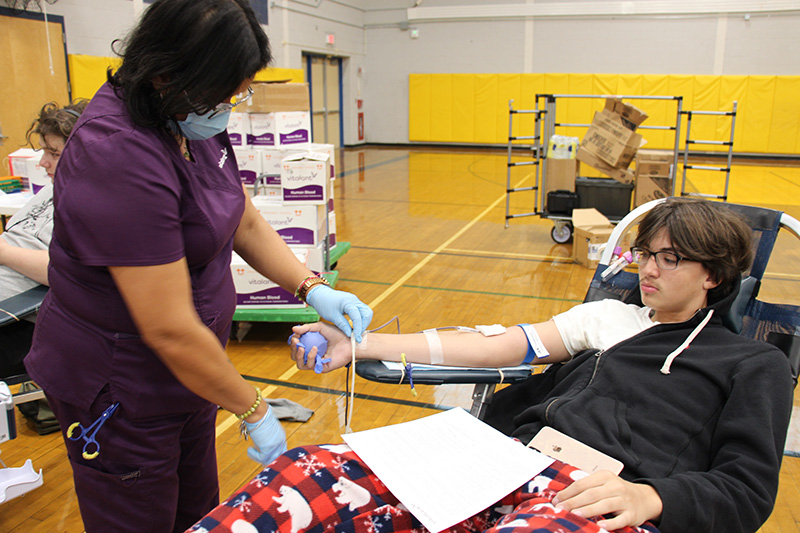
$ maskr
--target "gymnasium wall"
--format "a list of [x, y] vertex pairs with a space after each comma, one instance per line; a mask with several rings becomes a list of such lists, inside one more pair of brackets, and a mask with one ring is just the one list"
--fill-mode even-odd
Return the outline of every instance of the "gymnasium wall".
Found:
[[[784, 97], [800, 72], [800, 8], [781, 0], [721, 0], [707, 3], [688, 0], [612, 0], [605, 2], [587, 0], [425, 0], [416, 8], [411, 0], [275, 0], [269, 2], [269, 26], [264, 26], [271, 40], [276, 67], [302, 70], [304, 53], [326, 54], [343, 57], [345, 144], [357, 143], [356, 111], [365, 113], [366, 143], [445, 142], [454, 138], [489, 139], [465, 142], [501, 142], [494, 131], [507, 129], [504, 117], [509, 92], [525, 105], [535, 92], [492, 89], [492, 83], [505, 88], [507, 76], [535, 76], [546, 81], [525, 83], [545, 85], [554, 92], [562, 87], [552, 76], [569, 76], [568, 88], [588, 85], [584, 78], [599, 79], [598, 85], [613, 85], [606, 77], [617, 77], [618, 91], [641, 84], [647, 92], [651, 84], [683, 87], [692, 83], [683, 96], [711, 105], [714, 98], [703, 98], [715, 85], [706, 78], [720, 77], [720, 110], [729, 108], [733, 95], [741, 95], [742, 114], [749, 114], [747, 127], [737, 125], [737, 151], [797, 151], [797, 136], [791, 125], [800, 123], [795, 103]], [[73, 56], [91, 56], [101, 63], [113, 55], [110, 42], [125, 35], [135, 24], [135, 0], [59, 0], [46, 6], [50, 13], [64, 16], [70, 65], [76, 64]], [[466, 87], [456, 87], [459, 119], [490, 121], [475, 132], [476, 125], [447, 122], [450, 105], [438, 106], [438, 99], [410, 94], [417, 75], [434, 76], [428, 84], [436, 94], [450, 90], [441, 76], [468, 76], [457, 80], [478, 91], [465, 101]], [[83, 73], [73, 77], [77, 95], [91, 94], [104, 74], [105, 63], [82, 88]], [[434, 106], [445, 122], [432, 125], [421, 107]], [[616, 15], [597, 15], [598, 7], [619, 8]], [[535, 9], [537, 15], [502, 15], [508, 11], [522, 12]], [[713, 7], [713, 11], [691, 12], [704, 5]], [[488, 98], [496, 103], [474, 110]], [[656, 6], [661, 10], [655, 14], [642, 14]], [[484, 85], [483, 76], [499, 80]], [[327, 35], [335, 36], [335, 44], [328, 44]], [[734, 81], [740, 76], [748, 77], [747, 83]], [[362, 109], [355, 108], [358, 100], [364, 100]], [[660, 144], [662, 140], [655, 136], [650, 143]]]
[[[734, 141], [734, 152], [755, 153], [798, 154], [800, 148], [800, 76], [736, 76], [593, 74], [410, 74], [409, 79], [409, 140], [413, 142], [507, 144], [509, 129], [509, 100], [514, 99], [514, 109], [536, 109], [535, 94], [681, 96], [683, 110], [730, 111], [734, 100], [738, 102]], [[594, 112], [602, 108], [604, 99], [557, 99], [557, 123], [589, 124]], [[691, 138], [707, 140], [729, 140], [731, 122], [730, 118], [693, 116]], [[677, 101], [631, 100], [633, 104], [647, 112], [649, 116], [644, 125], [676, 125]], [[673, 148], [674, 132], [641, 130], [650, 148]], [[515, 115], [513, 135], [534, 135], [532, 116]], [[558, 134], [582, 137], [586, 128], [560, 128]], [[711, 150], [715, 147], [699, 147], [694, 149]], [[682, 129], [685, 133], [686, 119], [684, 115]], [[543, 98], [538, 105], [544, 107]]]
[[[73, 98], [91, 98], [94, 94], [106, 80], [106, 73], [109, 68], [115, 68], [121, 61], [115, 57], [102, 57], [78, 54], [70, 54], [68, 58], [73, 94]], [[255, 81], [279, 81], [304, 82], [304, 76], [303, 69], [268, 68], [257, 73]]]

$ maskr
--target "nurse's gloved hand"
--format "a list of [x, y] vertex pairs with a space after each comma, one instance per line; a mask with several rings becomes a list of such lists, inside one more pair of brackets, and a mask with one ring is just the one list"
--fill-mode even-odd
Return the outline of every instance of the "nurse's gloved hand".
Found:
[[[356, 341], [360, 343], [362, 339], [362, 335], [369, 325], [373, 315], [373, 311], [353, 294], [342, 291], [338, 291], [324, 285], [316, 285], [306, 295], [306, 301], [319, 313], [321, 317], [331, 322], [349, 337], [354, 333]], [[345, 316], [346, 314], [352, 322], [352, 329]]]
[[249, 436], [252, 440], [255, 447], [248, 448], [247, 453], [248, 457], [257, 462], [264, 464], [268, 464], [275, 460], [278, 456], [287, 451], [286, 437], [285, 432], [280, 423], [272, 412], [270, 407], [262, 419], [256, 422], [252, 423], [245, 422]]

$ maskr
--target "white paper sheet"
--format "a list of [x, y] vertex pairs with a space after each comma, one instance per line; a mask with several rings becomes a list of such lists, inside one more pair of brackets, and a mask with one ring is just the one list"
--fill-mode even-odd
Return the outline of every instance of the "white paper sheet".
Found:
[[468, 518], [492, 505], [530, 480], [552, 463], [552, 459], [515, 441], [470, 415], [460, 407], [410, 422], [343, 435], [343, 439], [411, 513], [431, 531], [437, 533]]

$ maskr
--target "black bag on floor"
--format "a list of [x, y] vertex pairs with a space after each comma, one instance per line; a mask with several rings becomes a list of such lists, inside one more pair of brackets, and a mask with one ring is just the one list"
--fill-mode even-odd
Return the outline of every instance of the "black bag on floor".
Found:
[[[38, 434], [45, 435], [61, 430], [59, 424], [46, 399], [40, 399], [34, 401], [23, 403], [17, 406], [22, 414], [28, 419], [32, 421]], [[31, 392], [39, 389], [37, 386], [31, 382], [25, 382], [21, 384], [20, 392]]]

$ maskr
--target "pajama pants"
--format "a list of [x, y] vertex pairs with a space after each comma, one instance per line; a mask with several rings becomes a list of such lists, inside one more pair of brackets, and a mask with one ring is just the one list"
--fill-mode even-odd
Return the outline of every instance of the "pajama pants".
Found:
[[[189, 532], [248, 533], [278, 531], [288, 533], [390, 533], [394, 532], [423, 533], [425, 529], [388, 490], [385, 486], [346, 445], [296, 447], [279, 457], [246, 486], [196, 524]], [[502, 529], [504, 533], [574, 532], [597, 533], [604, 531], [592, 521], [554, 507], [551, 502], [556, 493], [571, 484], [579, 470], [557, 461], [528, 483], [493, 506], [450, 528], [448, 533], [494, 533]], [[627, 533], [659, 533], [654, 526], [646, 524], [640, 527], [617, 530]]]
[[[66, 436], [69, 426], [78, 421], [86, 429], [114, 402], [109, 391], [103, 390], [88, 411], [48, 396], [51, 406], [61, 426], [71, 466], [79, 505], [86, 532], [159, 532], [184, 531], [216, 506], [219, 501], [215, 441], [216, 406], [210, 405], [193, 413], [138, 420], [128, 420], [123, 404], [110, 416], [95, 435], [100, 451], [96, 458], [88, 460], [83, 457], [84, 439], [71, 440]], [[86, 451], [91, 454], [96, 448], [92, 445]]]

